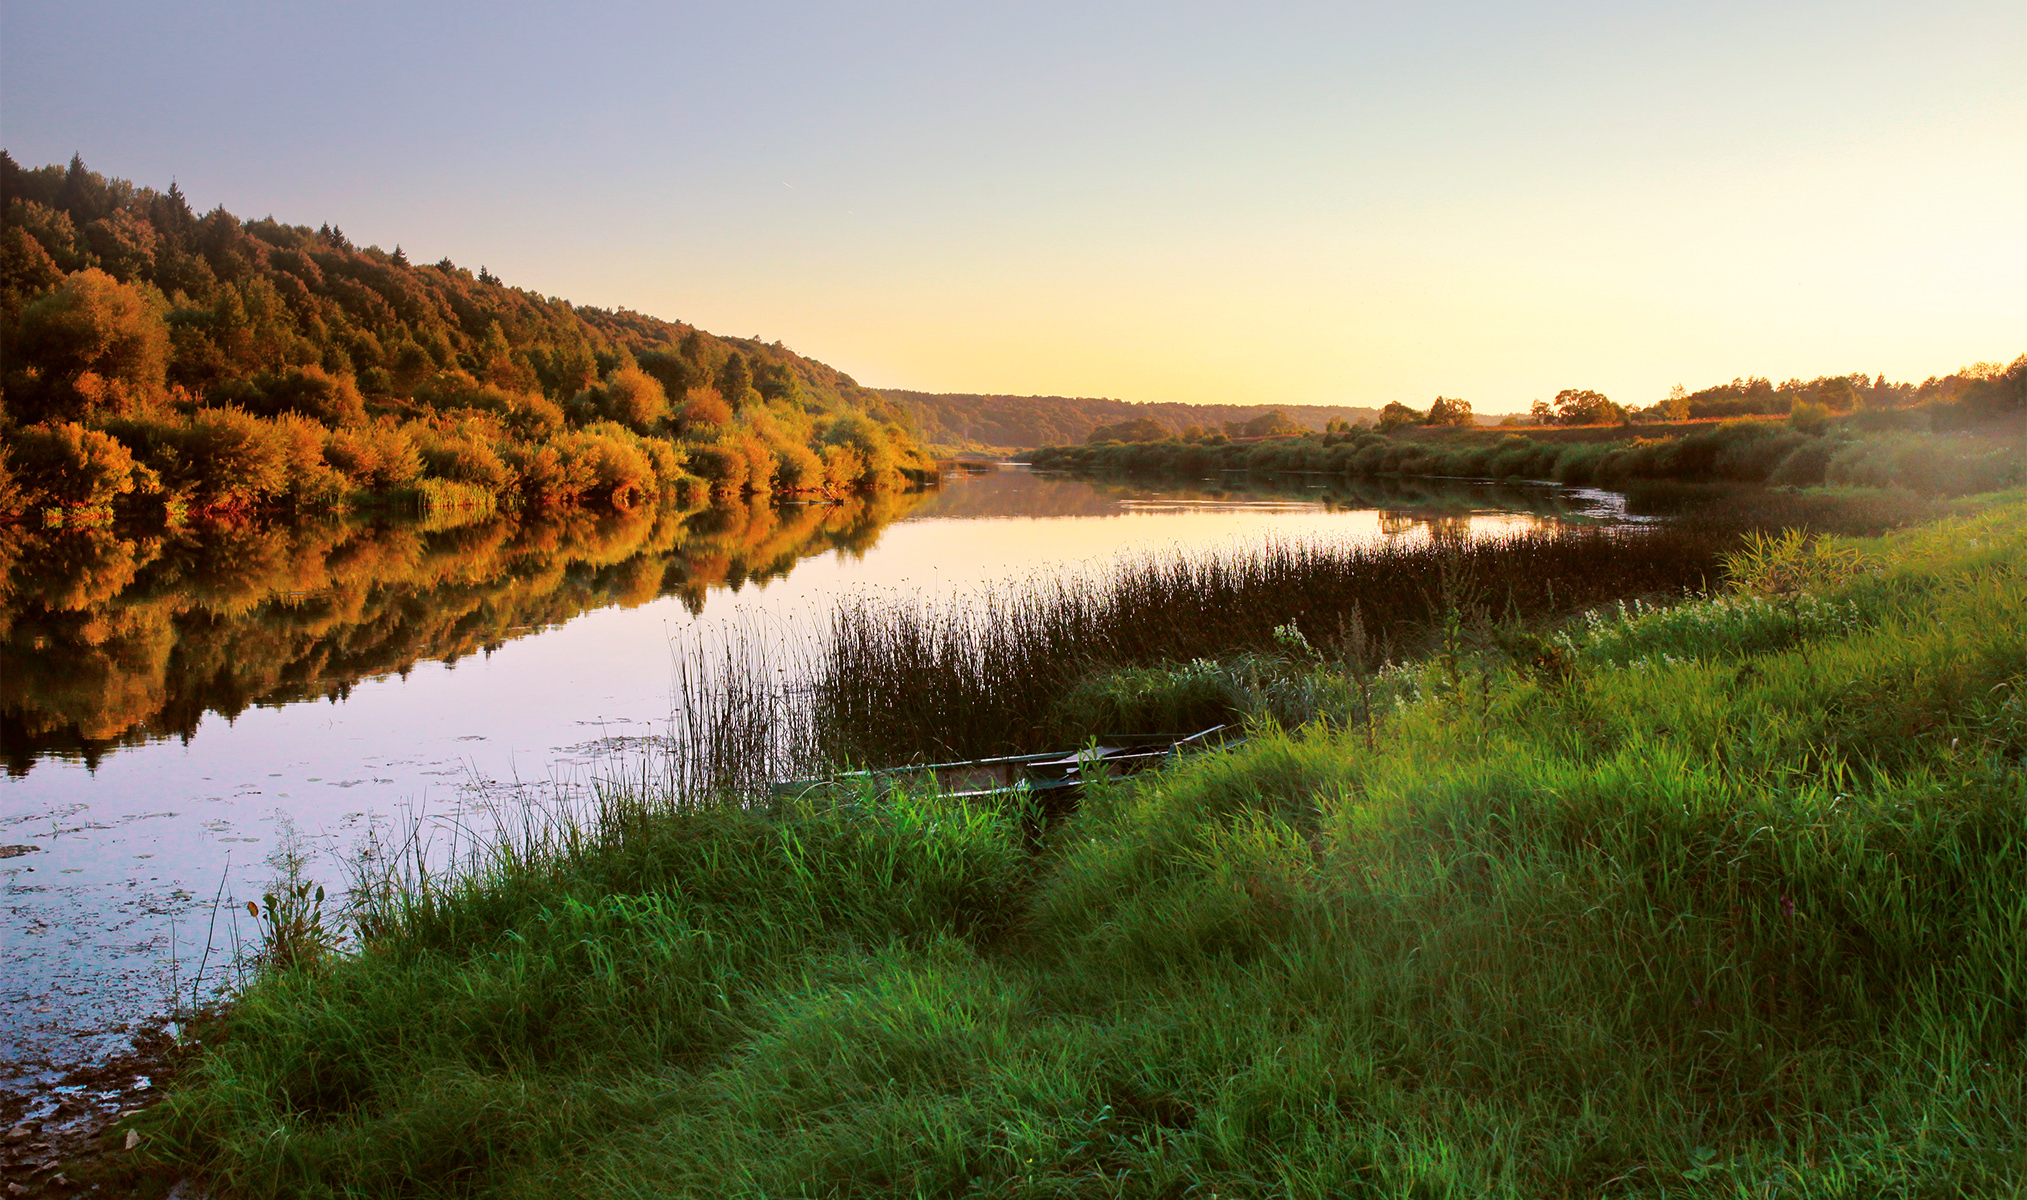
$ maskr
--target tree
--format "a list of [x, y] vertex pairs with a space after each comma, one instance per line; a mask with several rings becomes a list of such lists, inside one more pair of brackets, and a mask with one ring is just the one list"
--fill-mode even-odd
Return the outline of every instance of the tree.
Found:
[[134, 490], [140, 473], [129, 448], [108, 434], [69, 422], [31, 426], [13, 435], [11, 455], [13, 471], [28, 496], [85, 507], [100, 507]]
[[1142, 417], [1095, 427], [1085, 440], [1090, 444], [1108, 441], [1125, 442], [1148, 442], [1165, 440], [1171, 435], [1164, 426], [1148, 418]]
[[1597, 391], [1584, 389], [1563, 389], [1554, 399], [1555, 420], [1560, 424], [1572, 426], [1623, 423], [1626, 419], [1626, 410]]
[[1389, 403], [1380, 410], [1377, 427], [1383, 432], [1390, 432], [1397, 429], [1423, 424], [1424, 416], [1420, 412], [1395, 400]]
[[602, 394], [597, 403], [601, 415], [641, 432], [648, 432], [668, 414], [669, 403], [661, 383], [637, 367], [625, 367], [614, 372], [599, 389]]
[[763, 362], [755, 374], [755, 388], [767, 401], [787, 404], [798, 403], [801, 398], [800, 384], [787, 362]]
[[351, 377], [333, 375], [313, 365], [257, 376], [253, 382], [259, 393], [258, 406], [267, 413], [295, 412], [330, 427], [339, 428], [364, 424], [366, 417], [364, 402]]
[[735, 410], [745, 407], [754, 394], [752, 370], [744, 354], [735, 351], [720, 369], [716, 379], [716, 386], [720, 394]]
[[1426, 419], [1427, 424], [1433, 426], [1468, 426], [1475, 424], [1470, 403], [1461, 399], [1454, 399], [1437, 396]]
[[1271, 409], [1266, 412], [1247, 421], [1244, 426], [1244, 436], [1253, 437], [1277, 436], [1304, 432], [1303, 428], [1277, 409]]
[[681, 412], [681, 424], [683, 433], [688, 436], [711, 435], [734, 419], [732, 410], [714, 388], [689, 388]]
[[9, 404], [20, 404], [20, 417], [27, 419], [120, 416], [150, 408], [164, 397], [169, 344], [166, 326], [142, 292], [93, 267], [68, 276], [55, 290], [24, 308], [9, 361]]
[[1553, 407], [1548, 401], [1537, 399], [1530, 404], [1529, 415], [1531, 420], [1536, 424], [1544, 425], [1553, 423], [1556, 415]]

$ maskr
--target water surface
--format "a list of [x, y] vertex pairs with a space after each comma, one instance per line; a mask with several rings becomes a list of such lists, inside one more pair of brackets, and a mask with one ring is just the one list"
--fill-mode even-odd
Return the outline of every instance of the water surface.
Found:
[[449, 817], [490, 796], [568, 794], [623, 759], [627, 745], [667, 727], [674, 654], [736, 631], [810, 637], [842, 595], [945, 604], [1035, 575], [1103, 571], [1125, 553], [1236, 551], [1270, 538], [1340, 542], [1401, 538], [1463, 538], [1550, 521], [1621, 519], [1615, 496], [1543, 486], [1383, 484], [1349, 492], [1299, 484], [1275, 488], [1112, 486], [1009, 469], [952, 476], [939, 490], [822, 506], [741, 505], [698, 513], [579, 514], [448, 528], [385, 522], [135, 533], [19, 533], [0, 552], [9, 581], [0, 636], [0, 732], [9, 772], [0, 789], [6, 904], [0, 915], [0, 1035], [16, 1085], [111, 1049], [126, 1021], [167, 1010], [172, 984], [188, 996], [200, 961], [215, 983], [234, 936], [252, 933], [241, 905], [273, 880], [271, 857], [292, 828], [302, 837], [311, 876], [336, 888], [344, 878], [334, 854], [349, 849], [376, 818]]

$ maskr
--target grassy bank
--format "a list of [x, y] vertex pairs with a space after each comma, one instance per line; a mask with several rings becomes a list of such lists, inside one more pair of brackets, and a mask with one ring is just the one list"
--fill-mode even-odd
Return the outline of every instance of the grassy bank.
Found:
[[1150, 556], [1125, 562], [1106, 576], [1051, 576], [946, 607], [860, 603], [838, 607], [814, 658], [804, 738], [825, 762], [890, 763], [1041, 751], [1110, 733], [1188, 733], [1225, 721], [1265, 716], [1289, 726], [1344, 710], [1346, 688], [1394, 663], [1455, 654], [1460, 639], [1524, 647], [1546, 623], [1616, 600], [1668, 601], [1703, 589], [1723, 576], [1722, 559], [1748, 530], [1776, 528], [1878, 532], [1942, 510], [1908, 493], [1673, 489], [1674, 494], [1629, 496], [1629, 503], [1673, 514], [1667, 522], [1640, 526], [1545, 526], [1485, 537], [1438, 525], [1429, 537], [1329, 545], [1274, 545], [1225, 556]]
[[511, 1196], [1999, 1196], [2027, 1184], [2027, 944], [2027, 781], [2027, 495], [2013, 493], [1972, 514], [1872, 540], [1763, 540], [1731, 560], [1729, 588], [1669, 609], [1629, 604], [1530, 643], [1456, 633], [1424, 664], [1387, 673], [1378, 704], [1092, 794], [1029, 855], [1016, 813], [930, 796], [868, 794], [765, 811], [685, 806], [647, 789], [612, 791], [601, 823], [509, 845], [470, 877], [364, 897], [361, 954], [302, 958], [247, 991], [173, 1095], [138, 1119], [144, 1156], [232, 1195]]

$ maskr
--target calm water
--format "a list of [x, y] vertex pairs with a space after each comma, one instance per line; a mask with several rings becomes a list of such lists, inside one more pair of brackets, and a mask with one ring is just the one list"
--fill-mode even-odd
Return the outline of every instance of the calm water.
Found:
[[374, 819], [447, 818], [501, 794], [569, 795], [621, 760], [629, 740], [656, 735], [668, 724], [674, 654], [737, 631], [819, 630], [836, 598], [856, 593], [941, 604], [1040, 573], [1101, 572], [1125, 554], [1239, 549], [1263, 541], [1467, 537], [1548, 521], [1620, 519], [1615, 496], [1547, 487], [1399, 485], [1360, 493], [1122, 488], [1010, 470], [951, 478], [939, 491], [838, 505], [496, 523], [453, 529], [365, 523], [145, 536], [21, 534], [1, 550], [0, 727], [9, 773], [0, 784], [0, 843], [8, 847], [0, 968], [0, 1085], [44, 1077], [115, 1046], [122, 1023], [166, 1011], [172, 978], [187, 997], [199, 959], [216, 981], [234, 930], [252, 932], [242, 907], [275, 877], [269, 858], [292, 827], [311, 856], [309, 875], [335, 887], [345, 880], [335, 855], [351, 849]]

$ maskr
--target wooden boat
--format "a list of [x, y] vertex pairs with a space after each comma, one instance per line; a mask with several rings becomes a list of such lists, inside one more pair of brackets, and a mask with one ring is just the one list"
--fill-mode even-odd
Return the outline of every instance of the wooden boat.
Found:
[[867, 785], [933, 789], [951, 797], [978, 797], [1036, 793], [1050, 800], [1067, 799], [1093, 777], [1131, 773], [1172, 762], [1189, 754], [1235, 744], [1236, 725], [1222, 724], [1181, 738], [1173, 735], [1108, 735], [1083, 749], [940, 763], [905, 765], [836, 774], [819, 778], [776, 782], [769, 787], [774, 799], [793, 799], [843, 788], [858, 789]]

